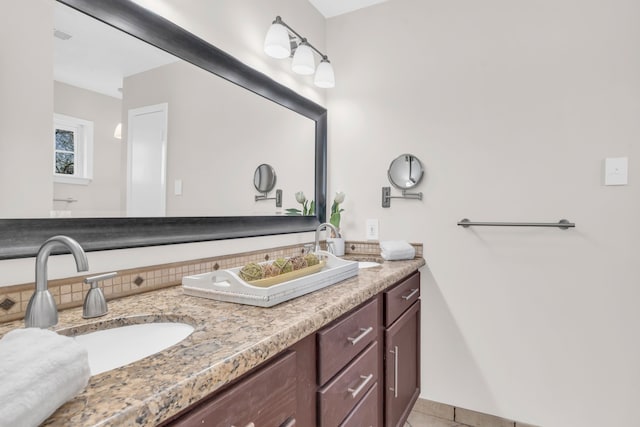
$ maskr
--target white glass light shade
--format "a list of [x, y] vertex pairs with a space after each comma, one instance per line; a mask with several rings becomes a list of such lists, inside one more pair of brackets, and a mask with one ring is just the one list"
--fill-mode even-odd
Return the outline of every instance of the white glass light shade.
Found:
[[331, 63], [326, 60], [322, 60], [317, 69], [314, 80], [314, 84], [319, 87], [324, 88], [333, 88], [335, 85], [335, 80], [334, 71]]
[[315, 61], [312, 49], [306, 44], [302, 43], [297, 48], [294, 54], [292, 62], [292, 69], [295, 73], [303, 75], [312, 75], [315, 71]]
[[291, 50], [288, 31], [284, 26], [278, 23], [273, 23], [269, 29], [265, 38], [264, 47], [264, 52], [271, 57], [280, 59], [289, 57], [291, 53]]
[[118, 123], [114, 131], [114, 138], [118, 139], [122, 139], [122, 123]]

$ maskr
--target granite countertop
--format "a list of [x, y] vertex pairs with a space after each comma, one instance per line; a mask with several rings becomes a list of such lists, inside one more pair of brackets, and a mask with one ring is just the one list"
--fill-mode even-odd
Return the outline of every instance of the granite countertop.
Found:
[[[413, 260], [386, 262], [380, 266], [360, 270], [357, 276], [315, 292], [283, 303], [271, 308], [265, 308], [222, 302], [185, 295], [179, 286], [110, 301], [108, 314], [92, 322], [81, 318], [82, 308], [61, 311], [59, 324], [53, 329], [60, 330], [77, 327], [82, 332], [97, 329], [104, 323], [130, 324], [163, 320], [182, 321], [193, 325], [195, 329], [191, 335], [179, 343], [154, 355], [125, 366], [93, 376], [84, 391], [61, 407], [43, 424], [47, 426], [118, 426], [126, 425], [153, 426], [174, 415], [287, 348], [426, 264], [423, 258]], [[0, 336], [13, 329], [24, 327], [23, 320], [0, 324]]]

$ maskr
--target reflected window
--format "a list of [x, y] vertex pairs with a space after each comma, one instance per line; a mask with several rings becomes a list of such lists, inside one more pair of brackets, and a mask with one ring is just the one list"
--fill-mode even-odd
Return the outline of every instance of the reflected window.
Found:
[[54, 177], [54, 182], [62, 183], [87, 185], [91, 181], [93, 172], [93, 122], [69, 116], [58, 114], [54, 114], [54, 163], [53, 167]]

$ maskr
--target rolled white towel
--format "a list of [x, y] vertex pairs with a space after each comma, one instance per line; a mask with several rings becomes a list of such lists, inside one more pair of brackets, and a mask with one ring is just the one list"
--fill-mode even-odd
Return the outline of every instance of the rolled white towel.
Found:
[[90, 371], [87, 351], [70, 337], [61, 336], [52, 331], [36, 328], [10, 330], [0, 341], [0, 376], [2, 383], [0, 390], [0, 426], [38, 426], [43, 422], [61, 406], [85, 388], [90, 377]]
[[382, 258], [386, 260], [402, 260], [413, 259], [415, 256], [415, 248], [407, 242], [402, 240], [398, 240], [394, 241], [380, 241], [381, 254]]

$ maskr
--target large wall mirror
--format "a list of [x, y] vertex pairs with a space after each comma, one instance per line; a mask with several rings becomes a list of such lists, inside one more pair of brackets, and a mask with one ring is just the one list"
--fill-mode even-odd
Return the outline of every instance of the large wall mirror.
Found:
[[[0, 210], [0, 231], [3, 235], [0, 259], [34, 256], [40, 244], [55, 233], [74, 237], [88, 251], [310, 231], [325, 220], [326, 168], [326, 110], [161, 17], [128, 0], [97, 2], [89, 0], [58, 0], [54, 14], [54, 110], [52, 114], [52, 178], [53, 200], [25, 200], [34, 206], [24, 218], [7, 218]], [[278, 170], [278, 185], [283, 195], [283, 207], [255, 202], [252, 175], [256, 164], [269, 163]], [[315, 194], [318, 215], [305, 217], [285, 216], [286, 208], [296, 207], [295, 192]]]

